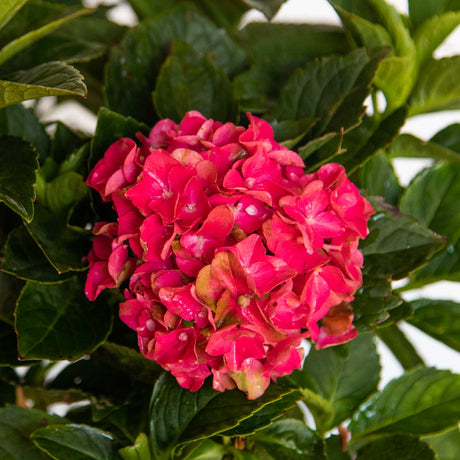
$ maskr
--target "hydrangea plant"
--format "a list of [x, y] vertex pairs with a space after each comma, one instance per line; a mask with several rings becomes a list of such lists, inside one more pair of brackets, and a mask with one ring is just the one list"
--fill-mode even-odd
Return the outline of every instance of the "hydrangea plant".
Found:
[[[441, 280], [460, 281], [459, 253], [460, 124], [449, 125], [427, 142], [399, 131], [413, 115], [460, 108], [459, 56], [436, 59], [433, 53], [460, 23], [460, 5], [457, 1], [409, 0], [409, 16], [402, 15], [383, 0], [329, 0], [344, 26], [270, 22], [284, 1], [126, 0], [139, 20], [132, 28], [110, 21], [110, 7], [86, 8], [80, 0], [5, 0], [0, 7], [0, 459], [276, 460], [280, 459], [345, 460], [451, 459], [460, 457], [460, 376], [426, 365], [400, 326], [405, 321], [459, 352], [460, 305], [453, 301], [419, 298], [415, 289]], [[45, 122], [43, 96], [53, 96], [52, 109], [77, 99], [98, 121], [94, 132], [84, 134], [61, 122]], [[406, 186], [401, 186], [392, 164], [397, 157], [429, 158], [433, 161]], [[381, 368], [376, 340], [386, 343], [405, 371], [386, 385], [379, 385]], [[268, 20], [248, 23], [246, 14], [252, 7], [261, 11]]]

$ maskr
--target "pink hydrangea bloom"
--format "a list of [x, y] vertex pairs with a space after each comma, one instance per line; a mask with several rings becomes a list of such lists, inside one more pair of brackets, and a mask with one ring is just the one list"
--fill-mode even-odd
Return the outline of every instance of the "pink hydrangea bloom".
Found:
[[112, 145], [88, 177], [87, 184], [99, 192], [103, 201], [111, 201], [118, 216], [117, 222], [95, 224], [95, 237], [89, 259], [86, 295], [93, 301], [103, 289], [125, 286], [123, 293], [126, 299], [120, 306], [120, 318], [137, 332], [140, 352], [171, 372], [183, 387], [196, 391], [208, 376], [212, 376], [214, 389], [221, 391], [237, 387], [253, 399], [262, 395], [270, 382], [301, 367], [303, 356], [301, 341], [307, 337], [321, 348], [349, 341], [356, 336], [351, 302], [362, 281], [362, 256], [358, 249], [359, 239], [367, 235], [367, 221], [374, 210], [348, 179], [342, 166], [335, 164], [324, 165], [314, 174], [304, 174], [301, 157], [274, 141], [272, 129], [268, 123], [249, 114], [249, 128], [213, 121], [192, 110], [179, 125], [170, 120], [160, 120], [147, 138], [138, 133], [139, 145], [132, 139], [121, 139]]

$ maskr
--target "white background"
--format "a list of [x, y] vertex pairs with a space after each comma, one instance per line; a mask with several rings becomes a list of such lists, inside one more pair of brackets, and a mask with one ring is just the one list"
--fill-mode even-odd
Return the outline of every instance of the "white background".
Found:
[[[319, 23], [340, 25], [339, 18], [326, 0], [288, 0], [273, 20], [283, 22], [302, 22]], [[408, 324], [402, 324], [401, 328], [414, 342], [418, 352], [428, 365], [434, 365], [439, 368], [450, 369], [456, 372], [460, 372], [460, 354], [432, 339]], [[460, 111], [451, 111], [434, 114], [416, 116], [407, 121], [402, 131], [416, 135], [422, 139], [427, 140], [435, 133], [449, 124], [460, 121]], [[46, 103], [42, 104], [45, 118], [49, 121], [59, 119], [81, 130], [90, 134], [94, 131], [96, 120], [95, 116], [80, 106], [70, 102], [59, 108], [50, 110]], [[405, 296], [407, 300], [422, 296], [430, 298], [448, 299], [460, 301], [460, 294], [459, 283], [442, 282], [434, 284], [419, 291], [408, 292]], [[381, 353], [383, 365], [381, 387], [393, 377], [402, 374], [402, 368], [392, 355], [383, 344], [379, 342], [378, 346]], [[406, 185], [418, 170], [427, 164], [427, 160], [418, 160], [402, 159], [396, 161], [395, 167], [400, 178], [402, 185]], [[460, 29], [457, 29], [441, 46], [435, 53], [436, 58], [460, 54]], [[125, 5], [121, 5], [111, 11], [112, 19], [124, 24], [131, 25], [135, 24], [135, 16], [130, 8]], [[386, 0], [401, 12], [407, 14], [408, 8], [407, 0]], [[256, 21], [265, 20], [262, 14], [256, 11], [251, 11], [245, 17], [245, 21]], [[94, 6], [99, 3], [117, 3], [112, 1], [102, 2], [95, 0], [85, 0], [86, 6]]]

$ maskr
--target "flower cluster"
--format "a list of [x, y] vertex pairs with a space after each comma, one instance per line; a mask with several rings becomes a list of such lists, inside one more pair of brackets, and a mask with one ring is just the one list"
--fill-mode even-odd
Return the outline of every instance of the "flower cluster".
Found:
[[305, 175], [303, 162], [298, 154], [275, 142], [270, 124], [249, 114], [249, 128], [207, 119], [197, 112], [190, 111], [179, 125], [168, 119], [157, 122], [147, 138], [138, 133], [139, 146], [133, 139], [122, 138], [111, 146], [89, 175], [87, 184], [97, 190], [105, 202], [112, 202], [118, 217], [117, 222], [99, 222], [94, 227], [95, 239], [90, 253], [86, 292], [89, 299], [95, 299], [103, 289], [123, 286], [126, 301], [120, 304], [120, 318], [136, 332], [141, 352], [171, 372], [182, 386], [195, 392], [212, 373], [214, 388], [221, 391], [237, 387], [253, 399], [263, 394], [270, 381], [301, 367], [303, 357], [302, 340], [309, 337], [320, 348], [349, 341], [358, 333], [352, 325], [353, 313], [349, 303], [362, 283], [362, 254], [357, 250], [359, 238], [367, 236], [367, 220], [374, 210], [346, 177], [343, 167], [337, 164], [325, 164], [315, 173]]

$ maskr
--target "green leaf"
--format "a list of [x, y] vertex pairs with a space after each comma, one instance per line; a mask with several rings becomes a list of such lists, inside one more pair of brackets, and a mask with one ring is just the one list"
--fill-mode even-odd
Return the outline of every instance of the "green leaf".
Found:
[[91, 246], [88, 232], [69, 227], [67, 224], [66, 216], [60, 216], [54, 215], [46, 208], [36, 203], [35, 208], [34, 218], [31, 222], [26, 224], [27, 229], [42, 250], [45, 255], [50, 262], [60, 274], [73, 270], [80, 271], [85, 270], [87, 266], [83, 259], [87, 256]]
[[208, 438], [193, 444], [187, 445], [181, 453], [183, 460], [222, 460], [227, 452], [227, 448], [221, 444], [218, 443]]
[[342, 450], [342, 442], [341, 438], [337, 435], [330, 435], [326, 440], [326, 444], [327, 460], [352, 460], [348, 452]]
[[62, 62], [51, 62], [26, 70], [16, 72], [9, 76], [9, 80], [0, 80], [0, 108], [27, 100], [48, 96], [76, 95], [86, 97], [86, 88], [81, 75], [76, 69]]
[[368, 225], [371, 233], [361, 242], [360, 247], [365, 257], [364, 265], [366, 273], [372, 276], [386, 277], [391, 275], [393, 279], [402, 279], [415, 269], [423, 264], [438, 250], [444, 245], [444, 241], [441, 237], [417, 222], [413, 218], [401, 214], [394, 208], [372, 200], [372, 204], [376, 213], [370, 217]]
[[424, 67], [415, 86], [410, 99], [410, 108], [409, 115], [412, 116], [419, 114], [444, 110], [452, 110], [460, 108], [460, 86], [458, 83], [458, 75], [460, 71], [460, 56], [454, 56], [437, 60], [431, 59]]
[[424, 157], [453, 162], [460, 162], [460, 153], [431, 141], [424, 141], [410, 134], [405, 133], [400, 135], [394, 140], [389, 149], [389, 152], [392, 157], [402, 157], [417, 158]]
[[274, 132], [274, 138], [285, 146], [291, 149], [300, 142], [303, 137], [307, 134], [317, 121], [316, 119], [304, 118], [306, 119], [294, 120], [286, 120], [279, 122], [275, 120], [270, 122]]
[[[165, 373], [157, 382], [152, 396], [150, 422], [151, 439], [154, 453], [158, 459], [167, 459], [175, 446], [212, 436], [236, 427], [250, 416], [257, 417], [260, 410], [264, 410], [265, 406], [275, 403], [286, 396], [294, 392], [294, 390], [280, 387], [274, 384], [270, 385], [262, 396], [254, 400], [248, 400], [245, 394], [237, 390], [221, 393], [214, 390], [207, 384], [194, 393], [180, 387], [172, 376]], [[259, 420], [256, 425], [260, 428], [264, 426]], [[270, 423], [271, 419], [267, 418], [265, 425]], [[289, 401], [289, 407], [293, 403]]]
[[110, 307], [103, 302], [89, 302], [84, 295], [82, 285], [73, 277], [72, 279], [63, 283], [52, 285], [41, 285], [33, 283], [27, 283], [19, 299], [16, 312], [16, 328], [18, 335], [19, 353], [24, 358], [59, 360], [66, 359], [72, 360], [91, 352], [106, 340], [112, 326], [112, 312]]
[[393, 460], [397, 459], [412, 460], [437, 460], [436, 455], [429, 445], [415, 437], [404, 435], [395, 435], [382, 438], [375, 441], [371, 442], [358, 451], [357, 460]]
[[403, 190], [398, 181], [398, 179], [391, 163], [383, 151], [380, 151], [364, 164], [364, 165], [359, 172], [359, 182], [360, 188], [366, 190], [366, 194], [372, 196], [383, 196], [387, 204], [396, 205]]
[[30, 438], [31, 433], [36, 429], [51, 424], [67, 423], [66, 419], [54, 415], [50, 415], [37, 409], [27, 409], [15, 406], [9, 406], [4, 408], [0, 409], [0, 457], [3, 460], [49, 460], [49, 457], [36, 447]]
[[360, 125], [348, 132], [344, 137], [343, 142], [343, 146], [345, 153], [337, 157], [337, 162], [341, 163], [346, 169], [349, 174], [353, 172], [373, 155], [380, 150], [386, 148], [397, 134], [405, 122], [407, 111], [406, 107], [401, 107], [389, 115], [385, 115], [383, 119], [380, 118], [364, 116]]
[[219, 28], [200, 15], [182, 6], [152, 21], [145, 22], [128, 32], [121, 43], [120, 47], [113, 49], [106, 70], [105, 80], [106, 84], [106, 96], [109, 108], [124, 115], [129, 115], [150, 124], [157, 120], [152, 103], [151, 94], [155, 87], [157, 75], [164, 60], [167, 56], [172, 42], [178, 40], [183, 40], [192, 45], [195, 49], [209, 58], [216, 67], [231, 75], [239, 71], [244, 63], [245, 56], [241, 49], [231, 40], [224, 30]]
[[12, 41], [0, 49], [0, 66], [4, 64], [9, 59], [24, 49], [45, 36], [48, 35], [66, 23], [87, 14], [92, 10], [82, 9], [57, 20], [47, 24], [44, 26], [29, 32]]
[[5, 247], [4, 256], [4, 260], [1, 266], [2, 270], [23, 279], [44, 283], [53, 283], [63, 281], [69, 277], [69, 274], [59, 275], [55, 268], [52, 266], [36, 243], [27, 231], [25, 227], [21, 226], [13, 230], [10, 234]]
[[0, 110], [0, 135], [17, 136], [31, 143], [36, 149], [39, 154], [40, 159], [44, 159], [47, 156], [49, 148], [49, 138], [43, 126], [38, 120], [33, 111], [26, 108], [21, 104], [6, 107]]
[[411, 303], [414, 310], [413, 316], [407, 321], [427, 334], [444, 343], [454, 349], [460, 352], [460, 304], [455, 302], [446, 300], [418, 299]]
[[31, 435], [31, 439], [40, 449], [48, 454], [55, 459], [87, 460], [91, 459], [98, 460], [115, 460], [115, 441], [113, 435], [99, 429], [84, 425], [69, 424], [67, 425], [52, 425], [35, 430]]
[[301, 421], [293, 419], [285, 419], [272, 424], [267, 428], [257, 433], [253, 438], [256, 444], [255, 448], [257, 453], [259, 448], [263, 447], [266, 454], [267, 455], [259, 458], [278, 460], [279, 459], [306, 460], [326, 460], [324, 441], [314, 431], [310, 429]]
[[401, 199], [400, 207], [401, 211], [414, 217], [420, 222], [435, 231], [447, 237], [450, 243], [455, 243], [460, 236], [460, 216], [458, 202], [458, 197], [460, 193], [460, 164], [440, 164], [424, 170], [414, 179], [406, 190]]
[[391, 433], [426, 434], [437, 432], [450, 427], [457, 423], [460, 406], [460, 376], [447, 371], [421, 367], [407, 372], [399, 378], [393, 380], [379, 393], [372, 398], [356, 415], [349, 426], [354, 441], [367, 437], [387, 434]]
[[439, 0], [435, 1], [429, 0], [409, 0], [409, 15], [412, 22], [415, 26], [417, 26], [434, 16], [438, 16], [447, 11], [455, 11], [460, 10], [460, 2], [457, 0]]
[[[334, 411], [332, 419], [328, 420], [316, 417], [318, 429], [323, 432], [337, 425], [350, 417], [362, 402], [372, 393], [376, 391], [380, 376], [380, 366], [373, 335], [368, 333], [360, 334], [346, 346], [337, 347], [320, 350], [312, 348], [304, 363], [303, 369], [292, 374], [289, 380], [302, 388], [308, 388], [313, 391], [332, 404]], [[366, 360], [361, 359], [365, 354]]]
[[460, 455], [460, 430], [458, 426], [453, 429], [438, 435], [423, 438], [424, 441], [428, 443], [435, 452], [436, 452], [438, 460], [457, 460]]
[[233, 99], [231, 83], [223, 71], [215, 67], [209, 59], [204, 57], [186, 42], [178, 41], [173, 44], [171, 53], [161, 68], [153, 96], [155, 107], [157, 112], [161, 118], [169, 118], [179, 123], [186, 113], [191, 110], [197, 110], [206, 117], [224, 122], [235, 120], [237, 109]]
[[144, 433], [140, 433], [136, 440], [135, 445], [125, 447], [117, 451], [123, 460], [152, 460], [153, 458], [150, 449], [148, 436]]
[[0, 271], [0, 320], [3, 321], [12, 326], [14, 323], [14, 312], [17, 299], [19, 296], [23, 286], [24, 282], [15, 277]]
[[0, 29], [5, 26], [5, 25], [17, 12], [28, 0], [4, 0], [0, 6]]
[[268, 20], [272, 19], [286, 0], [244, 0], [248, 5], [261, 11], [265, 15]]
[[105, 152], [111, 144], [124, 137], [135, 138], [136, 133], [140, 132], [146, 135], [148, 134], [148, 127], [144, 124], [139, 122], [130, 116], [126, 117], [118, 113], [112, 111], [104, 107], [99, 110], [95, 133], [91, 143], [90, 168], [93, 168], [100, 159], [103, 158]]
[[391, 321], [392, 314], [402, 307], [403, 300], [392, 293], [391, 279], [383, 277], [373, 277], [365, 274], [363, 278], [363, 285], [356, 293], [352, 306], [354, 314], [354, 318], [353, 322], [359, 330], [365, 331], [385, 321]]
[[419, 67], [432, 57], [433, 53], [460, 23], [460, 12], [449, 12], [438, 16], [436, 16], [429, 19], [416, 29], [414, 36], [414, 41], [416, 49], [417, 59]]
[[408, 370], [420, 365], [424, 365], [425, 364], [422, 359], [417, 353], [411, 342], [407, 339], [405, 335], [396, 324], [391, 324], [391, 325], [377, 329], [377, 336], [386, 344], [393, 354], [401, 364], [404, 369]]
[[433, 136], [430, 141], [438, 144], [444, 147], [452, 150], [456, 152], [460, 153], [460, 126], [459, 122], [454, 124], [450, 125], [440, 131]]
[[[278, 107], [274, 111], [273, 118], [277, 120], [289, 120], [309, 117], [320, 119], [312, 131], [312, 137], [316, 137], [327, 131], [337, 131], [340, 127], [344, 129], [350, 128], [358, 122], [364, 110], [362, 104], [368, 92], [368, 86], [372, 77], [369, 67], [376, 67], [381, 56], [377, 59], [372, 59], [369, 65], [369, 58], [364, 49], [359, 49], [343, 57], [333, 57], [309, 63], [303, 68], [295, 71], [281, 90]], [[340, 109], [345, 100], [353, 108], [345, 124]], [[357, 100], [346, 98], [353, 91], [357, 91]], [[362, 90], [363, 85], [367, 89], [364, 95]], [[323, 97], [324, 93], [328, 97]]]
[[35, 198], [34, 183], [35, 185], [35, 172], [38, 168], [37, 155], [33, 147], [27, 142], [15, 137], [9, 136], [4, 137], [0, 137], [0, 163], [2, 166], [0, 170], [0, 201], [2, 201], [11, 209], [29, 222], [33, 219], [34, 212], [33, 202]]

